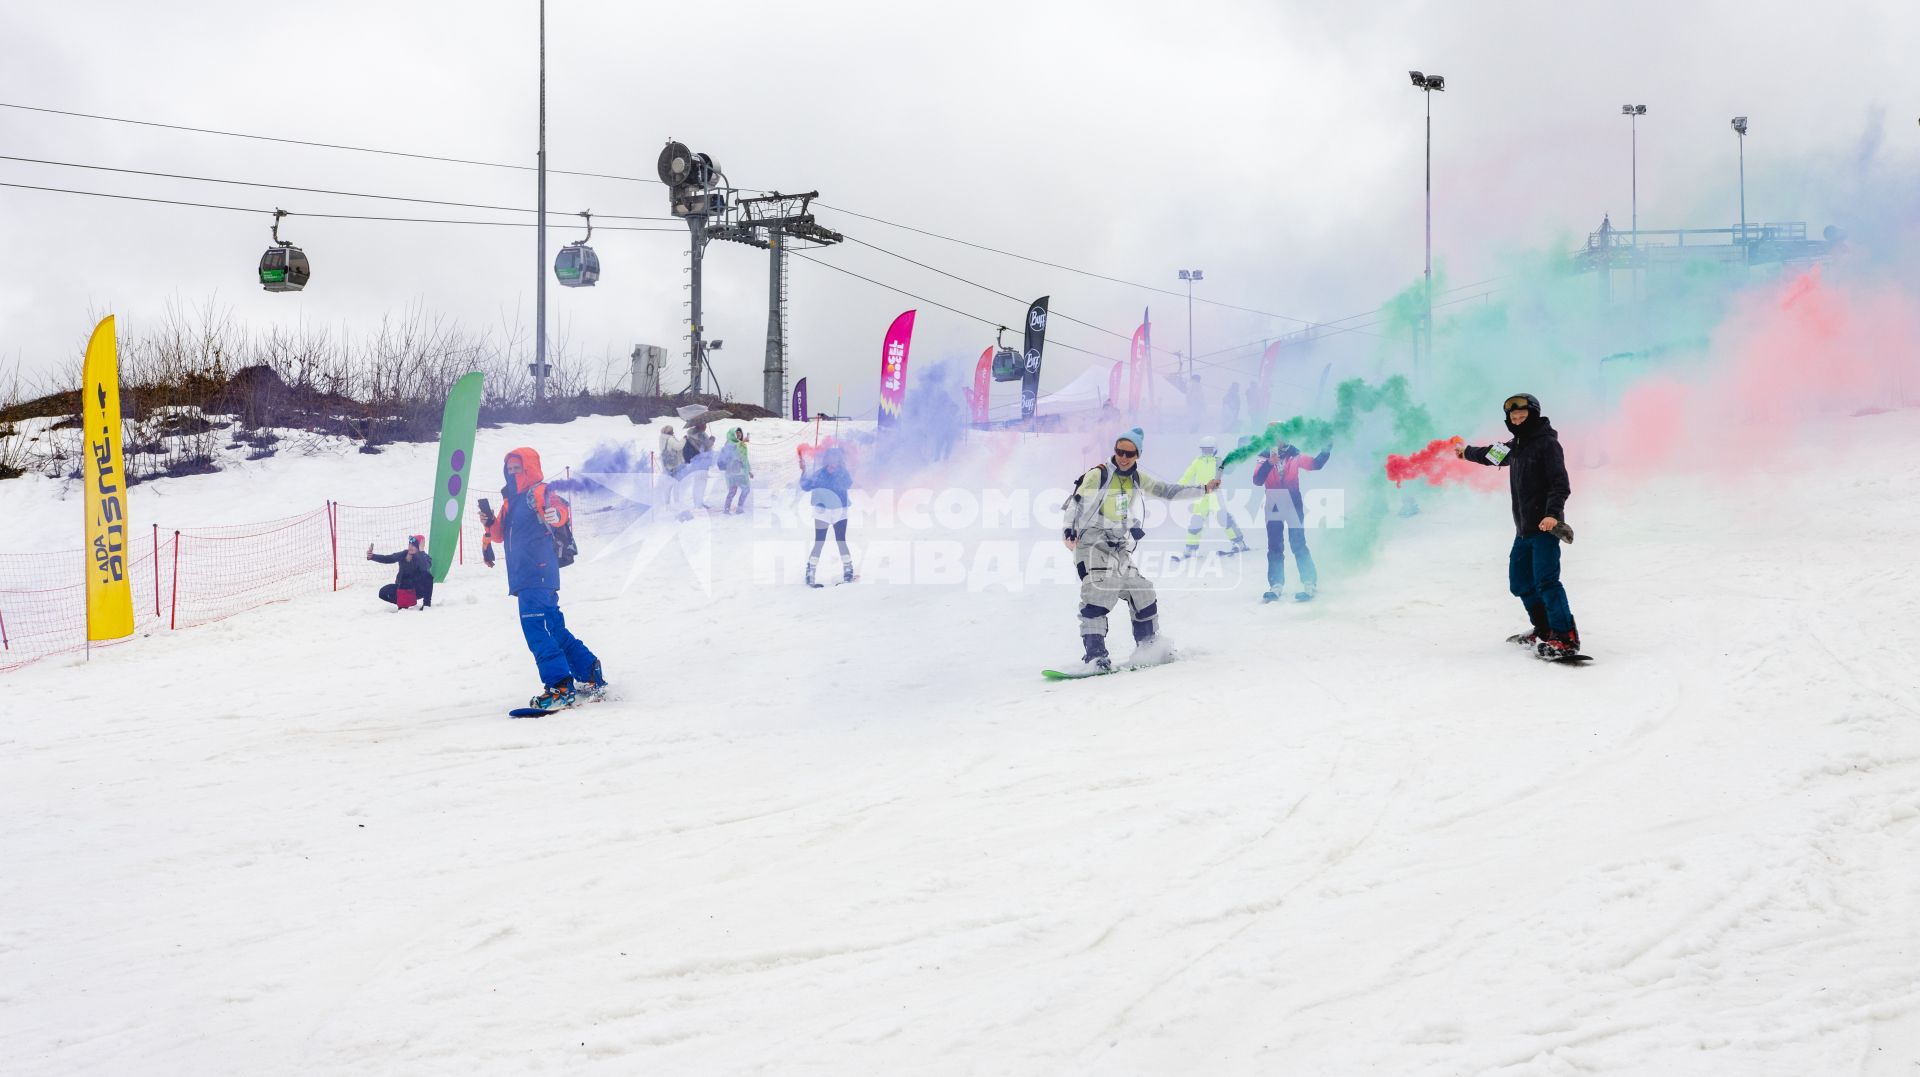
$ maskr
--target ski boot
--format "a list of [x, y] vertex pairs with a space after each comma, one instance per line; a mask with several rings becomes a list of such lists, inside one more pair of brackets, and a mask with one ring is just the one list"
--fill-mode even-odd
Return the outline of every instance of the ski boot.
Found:
[[805, 580], [805, 584], [808, 588], [818, 589], [824, 586], [816, 581], [816, 564], [810, 561], [806, 567]]
[[530, 708], [551, 712], [573, 706], [578, 701], [572, 677], [568, 676], [552, 685], [547, 686], [540, 695], [532, 698], [529, 703]]
[[850, 584], [855, 582], [857, 578], [853, 566], [850, 561], [843, 562], [843, 583]]
[[1250, 551], [1250, 547], [1243, 537], [1234, 539], [1229, 547], [1221, 551], [1220, 556], [1234, 556], [1244, 552]]
[[1081, 673], [1109, 672], [1112, 668], [1111, 659], [1106, 649], [1104, 637], [1090, 634], [1082, 636], [1086, 652], [1081, 664]]
[[603, 697], [607, 686], [600, 662], [596, 660], [589, 676], [585, 679], [574, 678], [574, 690], [577, 697], [590, 701], [597, 701]]
[[1570, 658], [1580, 653], [1579, 640], [1577, 630], [1573, 630], [1563, 633], [1550, 630], [1544, 631], [1535, 647], [1536, 656], [1551, 661], [1558, 661]]

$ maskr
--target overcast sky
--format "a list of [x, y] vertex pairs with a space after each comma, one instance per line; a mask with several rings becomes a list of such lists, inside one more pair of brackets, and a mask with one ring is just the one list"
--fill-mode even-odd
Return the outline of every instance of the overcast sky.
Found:
[[[1174, 291], [1179, 267], [1205, 269], [1199, 295], [1306, 320], [1367, 311], [1421, 271], [1423, 103], [1407, 69], [1445, 74], [1448, 89], [1434, 98], [1434, 250], [1455, 284], [1495, 273], [1505, 251], [1576, 246], [1607, 212], [1623, 227], [1631, 213], [1627, 101], [1649, 106], [1639, 125], [1639, 196], [1642, 227], [1724, 227], [1738, 218], [1736, 113], [1752, 117], [1746, 164], [1749, 219], [1849, 223], [1834, 177], [1864, 160], [1911, 172], [1920, 150], [1920, 3], [1764, 2], [1045, 3], [648, 3], [554, 0], [548, 4], [549, 166], [648, 177], [668, 136], [713, 155], [739, 186], [818, 191], [831, 205]], [[0, 102], [530, 166], [536, 139], [536, 2], [96, 2], [0, 5]], [[305, 321], [357, 336], [414, 304], [477, 329], [533, 319], [533, 230], [290, 218], [282, 232], [309, 251], [316, 275], [304, 294], [265, 294], [254, 279], [269, 217], [0, 187], [0, 363], [37, 375], [76, 355], [94, 312], [115, 312], [132, 333], [170, 302], [226, 307], [250, 327]], [[0, 153], [95, 165], [530, 208], [536, 196], [531, 173], [305, 148], [0, 108]], [[918, 306], [913, 365], [977, 357], [992, 328], [812, 264], [791, 268], [790, 360], [821, 394], [844, 382], [848, 412], [872, 409], [883, 330], [898, 311]], [[550, 331], [598, 365], [644, 342], [684, 349], [686, 235], [596, 232], [605, 275], [597, 289], [548, 288]], [[1051, 293], [1054, 309], [1128, 335], [1151, 302], [1157, 346], [1185, 347], [1185, 300], [1016, 261], [822, 209], [821, 224], [1022, 298]], [[0, 182], [311, 212], [507, 220], [530, 216], [190, 182], [0, 160]], [[746, 246], [710, 246], [706, 321], [722, 386], [737, 399], [759, 400], [766, 315], [766, 254]], [[972, 314], [1018, 326], [1022, 305], [848, 243], [817, 257]], [[550, 210], [665, 216], [661, 185], [552, 176]], [[1193, 333], [1200, 353], [1288, 332], [1301, 322], [1198, 306]], [[1052, 339], [1121, 357], [1124, 340], [1056, 319]], [[1046, 388], [1062, 384], [1098, 360], [1063, 350], [1048, 354]], [[579, 230], [556, 217], [548, 256]]]

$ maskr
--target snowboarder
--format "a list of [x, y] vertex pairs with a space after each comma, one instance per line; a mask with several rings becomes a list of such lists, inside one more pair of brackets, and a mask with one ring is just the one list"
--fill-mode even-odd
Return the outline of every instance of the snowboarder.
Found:
[[814, 541], [806, 567], [805, 584], [811, 588], [819, 588], [816, 572], [828, 529], [832, 529], [843, 564], [843, 583], [854, 583], [855, 574], [846, 535], [851, 476], [846, 464], [844, 451], [839, 445], [830, 445], [803, 474], [801, 484], [803, 490], [808, 491], [814, 523]]
[[[1211, 493], [1202, 497], [1192, 506], [1184, 557], [1189, 560], [1197, 555], [1202, 533], [1216, 512], [1223, 518], [1230, 545], [1224, 554], [1233, 556], [1250, 548], [1236, 521], [1220, 496]], [[1210, 434], [1200, 441], [1200, 453], [1184, 472], [1180, 480], [1183, 485], [1204, 484], [1219, 477], [1219, 460], [1216, 440]], [[1171, 560], [1177, 563], [1184, 555], [1176, 555]]]
[[538, 453], [524, 446], [506, 453], [501, 511], [486, 522], [482, 557], [491, 569], [491, 547], [496, 542], [504, 544], [509, 594], [517, 598], [524, 637], [535, 659], [544, 689], [528, 704], [532, 709], [550, 711], [573, 705], [580, 694], [590, 698], [604, 691], [605, 681], [600, 661], [585, 644], [569, 631], [558, 604], [560, 550], [554, 530], [570, 525], [570, 509], [565, 500], [547, 489]]
[[1512, 515], [1517, 533], [1509, 558], [1509, 590], [1524, 603], [1532, 629], [1513, 638], [1517, 642], [1532, 646], [1540, 657], [1559, 660], [1577, 655], [1582, 645], [1560, 576], [1560, 540], [1572, 534], [1563, 521], [1566, 500], [1570, 495], [1570, 483], [1558, 437], [1533, 394], [1522, 393], [1509, 397], [1504, 404], [1507, 429], [1515, 436], [1506, 442], [1487, 446], [1456, 446], [1456, 456], [1484, 465], [1509, 468]]
[[[748, 455], [748, 439], [744, 429], [736, 427], [728, 432], [727, 441], [720, 454], [719, 459], [727, 484], [724, 512], [728, 514], [744, 513], [750, 496], [752, 472]], [[734, 503], [737, 495], [739, 503], [736, 507]]]
[[1265, 489], [1265, 518], [1267, 538], [1267, 590], [1261, 598], [1266, 602], [1277, 601], [1285, 580], [1285, 549], [1291, 546], [1301, 581], [1301, 590], [1294, 595], [1296, 601], [1310, 601], [1317, 592], [1317, 572], [1307, 544], [1304, 526], [1304, 506], [1299, 484], [1299, 472], [1323, 468], [1330, 455], [1330, 447], [1309, 459], [1294, 445], [1283, 443], [1263, 454], [1252, 478], [1253, 483]]
[[1136, 648], [1130, 665], [1152, 656], [1157, 634], [1157, 598], [1152, 584], [1140, 573], [1131, 556], [1135, 543], [1145, 535], [1135, 508], [1142, 495], [1170, 499], [1213, 493], [1221, 483], [1217, 477], [1203, 484], [1173, 484], [1153, 478], [1138, 468], [1145, 436], [1137, 426], [1116, 438], [1110, 459], [1084, 472], [1064, 505], [1064, 541], [1074, 553], [1076, 569], [1081, 581], [1080, 629], [1085, 649], [1082, 672], [1106, 671], [1113, 668], [1105, 643], [1109, 612], [1123, 600], [1129, 605]]
[[421, 609], [430, 608], [434, 584], [431, 556], [424, 551], [425, 537], [420, 535], [412, 535], [407, 538], [405, 550], [391, 554], [375, 554], [371, 543], [366, 552], [367, 560], [379, 563], [399, 565], [394, 583], [382, 587], [378, 593], [380, 600], [393, 604], [398, 609], [412, 608], [417, 600]]

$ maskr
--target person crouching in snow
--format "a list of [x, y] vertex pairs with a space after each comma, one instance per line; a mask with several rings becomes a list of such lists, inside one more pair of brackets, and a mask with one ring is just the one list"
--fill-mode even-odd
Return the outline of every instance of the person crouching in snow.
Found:
[[[752, 475], [748, 453], [748, 440], [744, 430], [736, 427], [728, 432], [727, 441], [720, 454], [720, 463], [726, 478], [727, 488], [724, 510], [727, 514], [745, 513], [750, 496]], [[738, 507], [734, 505], [738, 496]]]
[[844, 449], [834, 444], [821, 453], [817, 463], [803, 463], [802, 489], [808, 492], [814, 524], [814, 542], [807, 562], [805, 582], [809, 588], [819, 588], [816, 572], [828, 529], [832, 528], [843, 563], [843, 582], [851, 583], [856, 579], [846, 536], [849, 499], [852, 480], [846, 464]]
[[366, 554], [367, 560], [379, 563], [399, 565], [395, 582], [382, 587], [378, 593], [380, 600], [393, 604], [399, 609], [411, 608], [417, 599], [421, 609], [430, 608], [434, 582], [431, 558], [424, 550], [425, 538], [420, 535], [408, 536], [405, 550], [391, 554], [375, 554], [370, 543]]
[[1506, 426], [1515, 436], [1505, 443], [1487, 446], [1456, 446], [1456, 455], [1479, 464], [1509, 468], [1511, 505], [1517, 536], [1510, 552], [1509, 573], [1510, 592], [1522, 601], [1532, 625], [1531, 631], [1511, 638], [1516, 642], [1533, 646], [1540, 657], [1558, 659], [1580, 653], [1580, 638], [1560, 576], [1560, 541], [1571, 541], [1572, 531], [1562, 522], [1570, 483], [1558, 437], [1534, 396], [1522, 393], [1505, 400]]
[[[1237, 554], [1250, 548], [1231, 513], [1224, 504], [1221, 496], [1209, 493], [1192, 506], [1184, 555], [1189, 560], [1197, 555], [1202, 533], [1216, 511], [1224, 521], [1227, 536], [1232, 544], [1224, 553], [1230, 555]], [[1182, 475], [1180, 482], [1184, 484], [1204, 484], [1217, 478], [1220, 472], [1216, 441], [1211, 435], [1200, 441], [1200, 453]], [[1182, 555], [1175, 555], [1173, 561], [1178, 562]]]
[[558, 604], [559, 550], [554, 531], [570, 524], [570, 507], [556, 494], [551, 494], [544, 480], [539, 456], [533, 449], [524, 447], [511, 450], [505, 457], [501, 512], [486, 522], [482, 559], [492, 568], [491, 547], [496, 541], [504, 545], [509, 594], [517, 598], [524, 637], [536, 661], [544, 692], [530, 700], [530, 707], [553, 711], [573, 704], [579, 695], [596, 696], [606, 688], [600, 661], [567, 627]]
[[1076, 569], [1081, 581], [1080, 629], [1085, 649], [1083, 664], [1089, 671], [1113, 668], [1105, 643], [1109, 612], [1123, 600], [1129, 605], [1136, 648], [1131, 662], [1156, 657], [1151, 649], [1157, 634], [1157, 598], [1152, 584], [1139, 572], [1131, 555], [1136, 541], [1145, 535], [1135, 508], [1143, 496], [1173, 499], [1211, 493], [1221, 485], [1217, 477], [1203, 484], [1173, 484], [1154, 479], [1138, 468], [1145, 436], [1137, 426], [1116, 439], [1110, 460], [1086, 471], [1064, 505], [1066, 546], [1074, 552]]

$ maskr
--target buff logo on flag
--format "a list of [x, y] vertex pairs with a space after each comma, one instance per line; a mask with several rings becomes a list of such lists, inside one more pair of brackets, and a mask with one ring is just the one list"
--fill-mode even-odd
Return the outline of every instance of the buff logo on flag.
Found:
[[807, 379], [803, 377], [796, 382], [793, 389], [791, 403], [791, 418], [795, 421], [804, 421], [809, 417], [808, 408]]
[[910, 342], [915, 311], [910, 310], [898, 316], [890, 326], [884, 339], [877, 426], [886, 427], [897, 424], [903, 407]]
[[432, 498], [428, 548], [434, 581], [444, 582], [452, 567], [460, 539], [461, 524], [468, 487], [484, 378], [481, 372], [469, 372], [458, 379], [449, 392], [444, 405], [438, 464]]
[[1036, 411], [1050, 296], [1043, 296], [1030, 305], [1026, 319], [1024, 339], [1024, 364], [1022, 380], [1021, 415], [1022, 420], [1033, 418]]
[[122, 419], [120, 407], [114, 318], [109, 315], [98, 324], [88, 343], [84, 363], [82, 397], [87, 562], [86, 590], [87, 640], [111, 640], [131, 635], [134, 629], [131, 588], [127, 565], [129, 532], [121, 438]]

